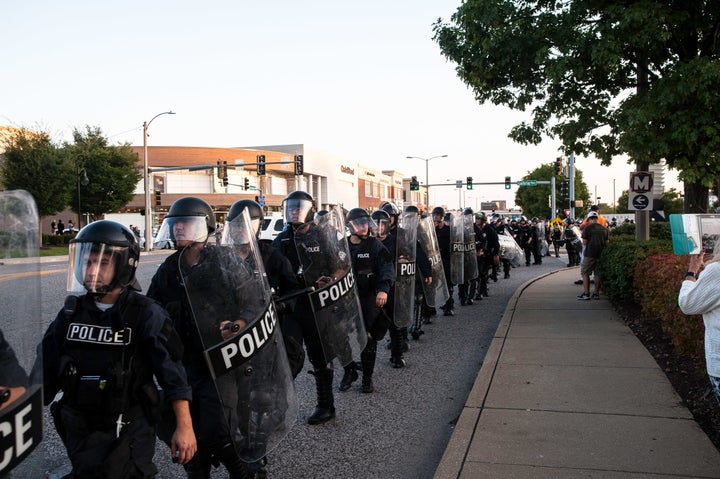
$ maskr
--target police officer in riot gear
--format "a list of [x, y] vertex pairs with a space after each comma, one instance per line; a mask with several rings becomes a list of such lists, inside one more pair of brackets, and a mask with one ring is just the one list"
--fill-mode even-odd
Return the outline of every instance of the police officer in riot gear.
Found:
[[[294, 317], [300, 326], [308, 357], [314, 369], [312, 373], [316, 379], [317, 399], [317, 404], [312, 414], [308, 417], [307, 422], [312, 425], [323, 423], [335, 418], [334, 398], [332, 389], [333, 377], [333, 370], [325, 356], [320, 335], [315, 322], [314, 314], [307, 295], [298, 296], [294, 311]], [[317, 226], [311, 224], [316, 211], [315, 201], [311, 195], [301, 190], [297, 190], [290, 193], [283, 201], [284, 219], [288, 226], [274, 239], [272, 245], [280, 251], [290, 262], [299, 281], [303, 274], [302, 263], [295, 242], [295, 236], [297, 232], [301, 232]], [[326, 269], [327, 277], [334, 276], [330, 262], [334, 253], [328, 251], [318, 251], [313, 254], [318, 267]]]
[[177, 251], [168, 257], [158, 269], [151, 282], [147, 295], [161, 304], [168, 311], [183, 342], [185, 349], [183, 360], [193, 392], [193, 401], [191, 405], [191, 414], [198, 443], [198, 451], [194, 458], [184, 466], [188, 479], [206, 479], [210, 477], [211, 466], [222, 464], [226, 467], [231, 479], [249, 477], [248, 467], [239, 457], [233, 445], [221, 401], [205, 360], [203, 343], [190, 305], [182, 276], [200, 264], [209, 261], [204, 266], [209, 266], [212, 251], [205, 246], [217, 229], [213, 210], [207, 202], [198, 197], [185, 197], [174, 201], [156, 237], [155, 242], [172, 242]]
[[[353, 208], [348, 212], [346, 221], [350, 233], [349, 248], [366, 330], [369, 336], [365, 347], [361, 353], [362, 377], [362, 393], [372, 393], [374, 389], [372, 378], [375, 364], [377, 343], [386, 333], [389, 323], [381, 310], [386, 305], [390, 289], [394, 280], [394, 264], [389, 252], [377, 238], [370, 236], [371, 230], [377, 229], [366, 210], [359, 208]], [[346, 391], [358, 377], [355, 363], [351, 362], [347, 365], [339, 387], [339, 391]]]
[[119, 223], [103, 220], [86, 225], [71, 242], [68, 272], [68, 292], [86, 292], [81, 296], [69, 296], [63, 309], [48, 328], [42, 341], [46, 403], [61, 389], [63, 398], [52, 407], [56, 425], [65, 445], [73, 467], [71, 478], [153, 477], [158, 472], [152, 461], [155, 444], [154, 428], [160, 406], [158, 392], [153, 381], [154, 374], [164, 391], [165, 400], [172, 404], [176, 426], [169, 442], [173, 456], [181, 464], [187, 464], [196, 452], [196, 441], [188, 405], [193, 396], [181, 363], [182, 345], [166, 312], [157, 304], [139, 294], [135, 274], [139, 257], [139, 246], [133, 232]]
[[[464, 283], [458, 285], [458, 292], [461, 304], [462, 305], [472, 305], [474, 296], [477, 289], [477, 278], [468, 279], [466, 278]], [[472, 218], [474, 215], [472, 208], [467, 207], [463, 211], [462, 216]], [[466, 235], [469, 229], [474, 232], [474, 222], [471, 224], [465, 224]]]
[[[392, 320], [389, 328], [389, 335], [391, 354], [390, 361], [394, 368], [401, 368], [405, 366], [405, 362], [403, 356], [409, 349], [408, 340], [408, 327], [397, 327]], [[380, 209], [388, 214], [389, 218], [389, 222], [390, 234], [395, 245], [393, 249], [393, 263], [397, 260], [398, 251], [397, 250], [398, 218], [400, 214], [400, 209], [393, 202], [386, 202], [381, 205]], [[394, 318], [394, 300], [386, 310], [391, 319]]]
[[445, 223], [446, 213], [443, 208], [438, 206], [431, 211], [432, 216], [438, 243], [440, 250], [443, 266], [450, 297], [445, 304], [441, 308], [444, 312], [444, 316], [453, 316], [454, 312], [453, 285], [450, 276], [451, 248], [451, 244], [450, 227]]
[[[286, 349], [294, 379], [301, 370], [304, 362], [305, 356], [302, 345], [302, 330], [299, 323], [293, 316], [292, 311], [296, 302], [294, 294], [303, 289], [303, 285], [298, 281], [290, 262], [278, 249], [272, 246], [270, 241], [258, 241], [261, 255], [270, 286], [273, 290], [276, 299], [285, 297], [289, 298], [276, 304], [280, 319], [280, 324]], [[255, 236], [259, 238], [264, 216], [261, 205], [252, 200], [244, 199], [236, 202], [231, 205], [225, 221], [230, 223], [247, 208], [253, 225]]]

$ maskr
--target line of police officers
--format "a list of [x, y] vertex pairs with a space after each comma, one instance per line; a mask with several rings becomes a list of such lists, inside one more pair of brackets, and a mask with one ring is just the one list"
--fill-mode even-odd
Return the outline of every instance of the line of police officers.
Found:
[[[501, 257], [497, 229], [515, 230], [498, 216], [473, 215], [472, 210], [449, 213], [438, 207], [425, 219], [414, 205], [402, 211], [389, 202], [370, 215], [364, 209], [318, 211], [311, 194], [295, 190], [282, 201], [286, 227], [271, 244], [258, 240], [264, 213], [257, 203], [245, 199], [232, 205], [219, 238], [213, 210], [207, 202], [197, 197], [180, 198], [170, 208], [154, 241], [172, 243], [176, 250], [158, 269], [145, 296], [140, 295], [135, 273], [140, 254], [136, 236], [120, 223], [102, 220], [87, 225], [70, 244], [67, 302], [44, 334], [33, 376], [43, 377], [45, 404], [51, 404], [52, 415], [73, 467], [67, 478], [155, 477], [157, 470], [152, 462], [156, 435], [168, 445], [174, 461], [183, 465], [188, 478], [209, 478], [212, 467], [225, 466], [231, 478], [265, 477], [264, 459], [293, 426], [298, 410], [293, 380], [303, 367], [306, 349], [317, 388], [317, 405], [306, 421], [313, 426], [334, 419], [333, 361], [345, 369], [338, 390], [347, 391], [362, 371], [362, 393], [372, 393], [377, 344], [389, 330], [392, 367], [403, 368], [409, 327], [414, 336], [439, 308], [448, 316], [454, 315], [453, 288], [457, 285], [461, 306], [488, 296], [488, 278], [496, 281], [500, 263], [509, 278], [510, 261]], [[524, 219], [518, 228], [522, 237]]]

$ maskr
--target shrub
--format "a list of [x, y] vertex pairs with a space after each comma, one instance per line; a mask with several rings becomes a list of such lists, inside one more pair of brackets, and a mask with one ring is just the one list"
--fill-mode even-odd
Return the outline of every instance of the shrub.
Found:
[[634, 270], [635, 283], [634, 288], [636, 301], [641, 307], [645, 316], [660, 319], [664, 331], [671, 336], [674, 345], [678, 352], [695, 360], [699, 363], [704, 363], [704, 349], [703, 345], [704, 327], [701, 315], [687, 316], [682, 313], [677, 304], [677, 298], [689, 261], [687, 256], [679, 256], [668, 253], [650, 255], [637, 263]]
[[620, 235], [612, 237], [608, 246], [604, 249], [598, 268], [598, 273], [602, 280], [602, 290], [612, 301], [629, 302], [634, 300], [634, 281], [636, 264], [650, 255], [673, 251], [671, 241], [653, 240], [645, 242], [638, 242], [632, 237]]
[[[650, 223], [649, 231], [651, 239], [666, 240], [671, 240], [671, 234], [669, 222], [664, 221], [662, 222], [654, 221]], [[610, 234], [613, 241], [616, 236], [628, 236], [635, 237], [635, 223], [631, 224], [622, 224], [610, 230]]]

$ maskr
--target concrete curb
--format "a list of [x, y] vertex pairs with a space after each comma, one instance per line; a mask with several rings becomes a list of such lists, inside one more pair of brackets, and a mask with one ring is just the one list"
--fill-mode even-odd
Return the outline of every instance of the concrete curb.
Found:
[[482, 365], [456, 424], [447, 447], [435, 472], [434, 479], [459, 479], [481, 414], [503, 349], [509, 328], [515, 313], [517, 303], [521, 295], [528, 286], [551, 275], [564, 270], [557, 270], [534, 278], [520, 285], [510, 299], [483, 361]]

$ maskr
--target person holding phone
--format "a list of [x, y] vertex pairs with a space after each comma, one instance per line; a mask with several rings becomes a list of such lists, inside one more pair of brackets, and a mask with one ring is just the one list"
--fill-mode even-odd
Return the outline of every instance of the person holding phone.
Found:
[[718, 287], [720, 283], [720, 254], [714, 254], [705, 264], [705, 249], [699, 254], [691, 255], [688, 270], [685, 274], [678, 297], [678, 305], [683, 313], [689, 315], [701, 314], [705, 325], [704, 343], [707, 373], [716, 399], [720, 405], [720, 293]]

